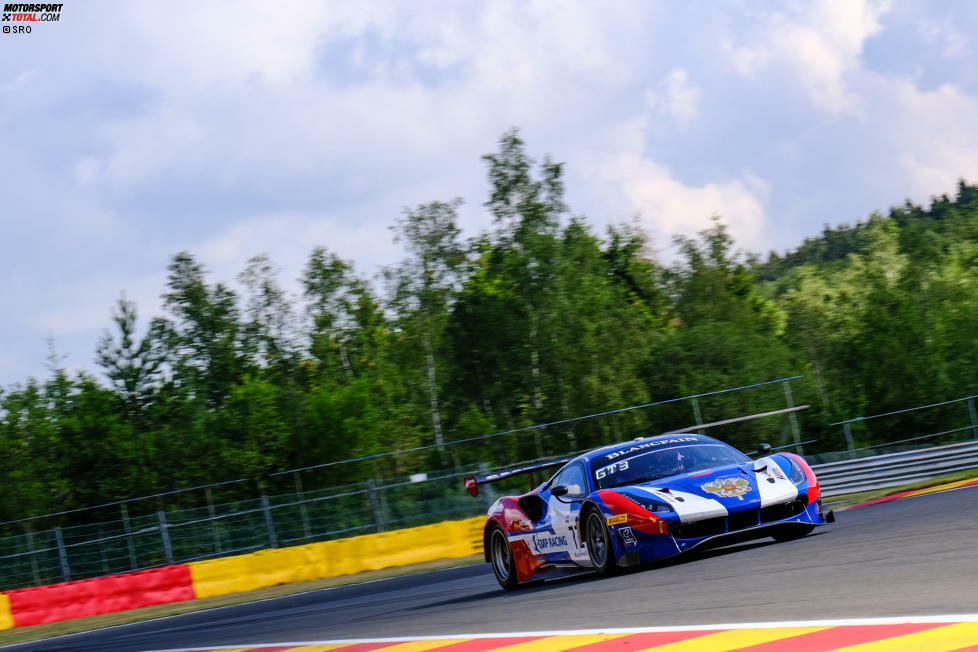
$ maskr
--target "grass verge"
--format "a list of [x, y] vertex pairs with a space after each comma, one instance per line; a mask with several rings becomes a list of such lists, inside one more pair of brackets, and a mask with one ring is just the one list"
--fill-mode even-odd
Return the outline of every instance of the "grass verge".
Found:
[[344, 576], [324, 578], [263, 588], [250, 591], [153, 606], [27, 627], [20, 627], [0, 632], [0, 646], [17, 644], [107, 627], [132, 623], [219, 607], [232, 605], [375, 580], [479, 563], [484, 561], [482, 554], [452, 559], [447, 559]]
[[948, 483], [978, 478], [978, 468], [957, 472], [920, 481], [901, 486], [842, 495], [834, 496], [828, 499], [822, 499], [825, 504], [832, 509], [843, 510], [856, 504], [902, 492], [928, 488]]

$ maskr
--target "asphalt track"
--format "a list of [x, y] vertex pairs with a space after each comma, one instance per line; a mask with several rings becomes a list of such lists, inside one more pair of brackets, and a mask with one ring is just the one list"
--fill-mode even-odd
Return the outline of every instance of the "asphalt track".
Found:
[[266, 644], [340, 639], [655, 626], [978, 613], [978, 487], [969, 487], [837, 513], [837, 522], [801, 540], [778, 544], [768, 539], [711, 551], [611, 578], [582, 575], [512, 592], [501, 591], [486, 564], [426, 573], [216, 609], [10, 647], [9, 651], [62, 650], [104, 652]]

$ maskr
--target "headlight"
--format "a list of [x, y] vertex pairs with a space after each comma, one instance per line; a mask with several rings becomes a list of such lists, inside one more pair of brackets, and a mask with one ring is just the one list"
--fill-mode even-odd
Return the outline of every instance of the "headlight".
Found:
[[806, 480], [806, 476], [799, 463], [795, 460], [789, 457], [790, 467], [789, 479], [796, 485], [799, 485]]
[[650, 512], [655, 513], [661, 513], [674, 511], [672, 507], [666, 503], [650, 496], [638, 495], [628, 493], [623, 495], [630, 500], [644, 508]]

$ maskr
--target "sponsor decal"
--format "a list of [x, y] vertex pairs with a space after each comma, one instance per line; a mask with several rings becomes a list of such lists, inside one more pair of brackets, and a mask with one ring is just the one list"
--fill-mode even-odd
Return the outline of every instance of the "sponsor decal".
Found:
[[603, 468], [596, 470], [595, 475], [596, 479], [602, 479], [619, 471], [626, 471], [629, 467], [627, 460], [620, 460], [622, 461], [615, 462]]
[[700, 441], [696, 436], [684, 436], [662, 440], [645, 442], [611, 452], [605, 455], [606, 459], [613, 460], [623, 456], [628, 456], [633, 454], [669, 444], [676, 444], [691, 443]]
[[615, 525], [627, 523], [627, 514], [621, 514], [614, 516], [610, 517], [606, 520], [608, 525]]
[[778, 466], [774, 465], [772, 470], [775, 476], [780, 479], [785, 479], [785, 475], [784, 474]]
[[735, 497], [742, 501], [744, 494], [750, 491], [750, 484], [745, 478], [739, 477], [732, 477], [730, 478], [723, 478], [701, 485], [702, 489], [709, 493], [728, 498]]
[[623, 540], [627, 544], [635, 544], [636, 542], [632, 529], [629, 527], [621, 527], [618, 531]]
[[563, 535], [553, 536], [544, 536], [532, 535], [531, 540], [534, 550], [539, 553], [544, 553], [552, 550], [561, 549], [566, 549], [569, 545], [567, 536]]

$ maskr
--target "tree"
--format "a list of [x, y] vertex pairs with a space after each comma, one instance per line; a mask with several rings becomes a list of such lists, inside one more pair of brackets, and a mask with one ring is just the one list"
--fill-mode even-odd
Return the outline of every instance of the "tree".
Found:
[[[671, 320], [673, 326], [662, 340], [662, 347], [645, 372], [653, 398], [665, 398], [739, 386], [790, 375], [794, 367], [790, 350], [784, 342], [784, 316], [775, 304], [760, 293], [755, 284], [751, 259], [736, 251], [732, 237], [717, 217], [713, 224], [699, 233], [699, 238], [677, 237], [676, 242], [682, 257], [669, 271], [667, 281], [672, 299]], [[691, 424], [693, 418], [702, 416], [707, 421], [766, 411], [764, 400], [753, 395], [720, 396], [702, 400], [700, 414], [691, 414], [685, 406], [667, 410], [673, 428]], [[752, 448], [770, 425], [749, 422], [741, 427], [729, 430], [725, 440], [743, 448]]]
[[[464, 248], [459, 240], [460, 231], [457, 225], [457, 209], [462, 203], [460, 198], [449, 202], [433, 202], [405, 212], [392, 229], [395, 234], [395, 242], [404, 244], [412, 257], [385, 271], [385, 275], [392, 291], [391, 306], [399, 317], [396, 321], [400, 335], [397, 339], [404, 354], [402, 358], [411, 368], [424, 368], [424, 380], [422, 384], [426, 389], [435, 444], [442, 444], [444, 440], [440, 402], [439, 374], [436, 359], [449, 311], [459, 284], [460, 273], [466, 260]], [[423, 365], [416, 363], [418, 348], [423, 354]]]
[[346, 374], [352, 376], [353, 372], [347, 338], [353, 320], [354, 288], [357, 284], [352, 275], [352, 266], [321, 247], [316, 247], [312, 253], [303, 274], [302, 281], [307, 301], [307, 313], [313, 322], [310, 337], [310, 351], [317, 360], [332, 369], [338, 362]]
[[126, 412], [132, 417], [140, 415], [158, 388], [169, 353], [166, 345], [167, 327], [165, 320], [157, 318], [151, 321], [147, 332], [141, 339], [137, 339], [137, 310], [135, 302], [126, 300], [124, 293], [118, 301], [112, 319], [118, 331], [118, 337], [106, 330], [98, 343], [96, 351], [96, 361], [104, 370], [113, 387], [122, 398]]
[[175, 318], [169, 329], [171, 346], [174, 350], [175, 379], [206, 399], [210, 408], [219, 408], [227, 398], [235, 382], [240, 379], [247, 365], [242, 349], [240, 317], [236, 294], [222, 283], [209, 286], [205, 281], [203, 268], [187, 251], [175, 255], [169, 266], [168, 289], [163, 296], [165, 306]]
[[245, 270], [238, 276], [248, 293], [246, 315], [248, 319], [243, 329], [244, 349], [253, 357], [252, 364], [259, 367], [289, 367], [294, 361], [297, 347], [295, 331], [296, 327], [293, 308], [285, 292], [279, 285], [277, 279], [279, 270], [270, 261], [265, 254], [250, 258]]

